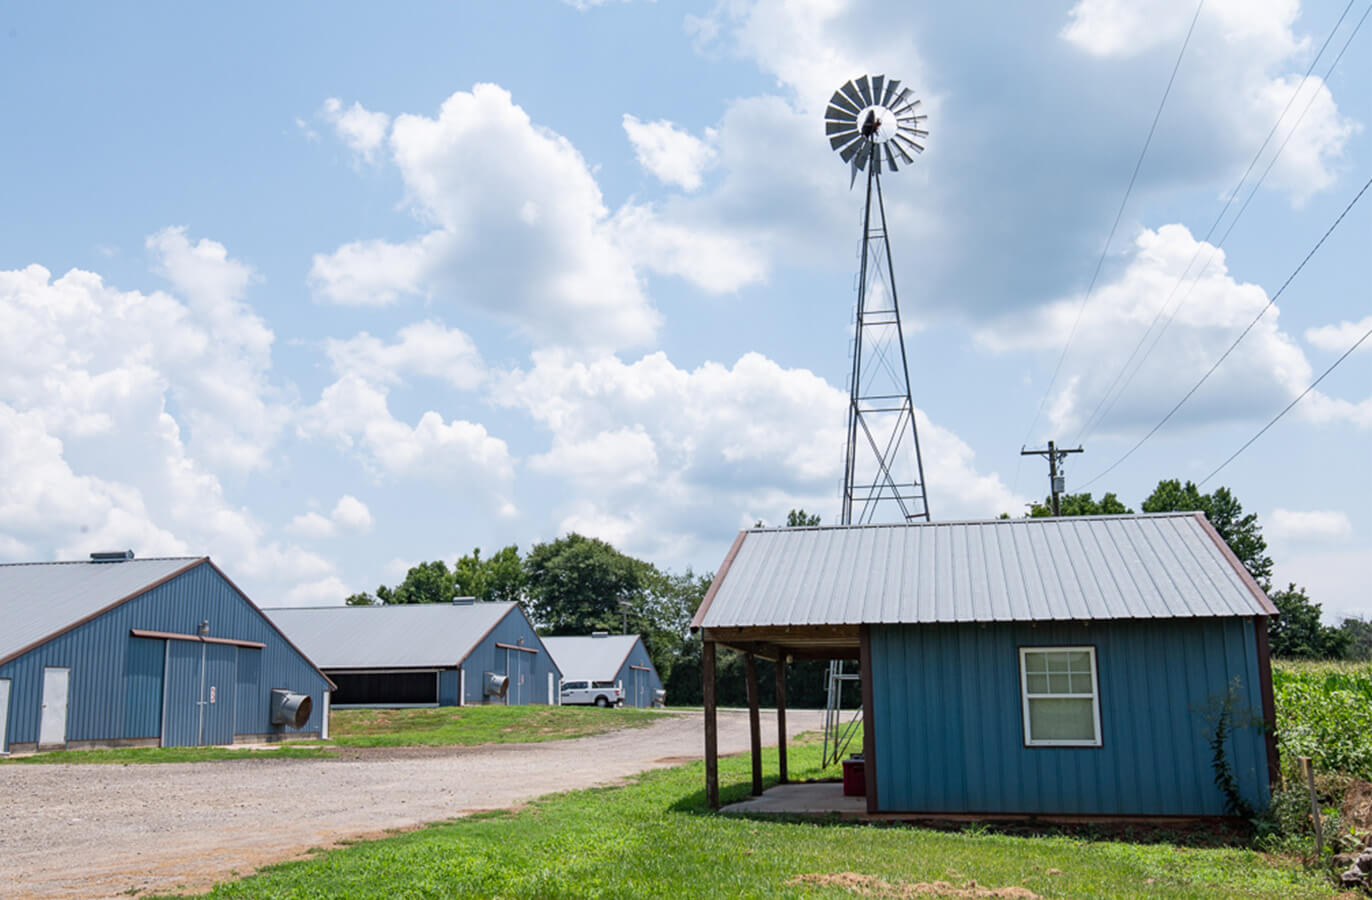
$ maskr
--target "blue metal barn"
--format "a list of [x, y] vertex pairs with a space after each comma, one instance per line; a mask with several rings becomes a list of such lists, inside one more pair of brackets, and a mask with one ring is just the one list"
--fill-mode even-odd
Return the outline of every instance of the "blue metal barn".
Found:
[[277, 608], [265, 610], [275, 623], [312, 657], [338, 686], [333, 697], [334, 706], [414, 707], [495, 704], [558, 704], [561, 673], [518, 604], [511, 602], [480, 603], [461, 597], [455, 603]]
[[132, 745], [163, 746], [208, 745], [326, 735], [330, 682], [208, 558], [133, 559], [131, 553], [97, 554], [103, 561], [0, 565], [0, 746], [0, 751]]
[[[707, 789], [717, 803], [711, 728], [715, 645], [773, 659], [803, 658], [858, 659], [863, 693], [864, 758], [868, 811], [936, 814], [1136, 816], [1223, 816], [1235, 810], [1217, 784], [1211, 740], [1223, 715], [1233, 730], [1225, 745], [1226, 760], [1244, 802], [1265, 808], [1276, 763], [1267, 621], [1277, 610], [1201, 513], [745, 530], [734, 544], [693, 622], [704, 633], [707, 701]], [[755, 792], [761, 793], [760, 770], [755, 763]]]
[[654, 705], [664, 687], [639, 635], [611, 635], [605, 632], [596, 632], [588, 636], [543, 637], [543, 642], [567, 681], [582, 680], [613, 683], [622, 690], [625, 706], [650, 707]]

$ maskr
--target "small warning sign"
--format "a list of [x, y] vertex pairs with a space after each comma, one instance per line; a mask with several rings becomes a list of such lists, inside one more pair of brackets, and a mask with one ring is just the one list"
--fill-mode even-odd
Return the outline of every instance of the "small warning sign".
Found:
[[212, 704], [216, 702], [216, 690], [215, 686], [211, 685], [210, 688], [209, 698], [209, 702]]

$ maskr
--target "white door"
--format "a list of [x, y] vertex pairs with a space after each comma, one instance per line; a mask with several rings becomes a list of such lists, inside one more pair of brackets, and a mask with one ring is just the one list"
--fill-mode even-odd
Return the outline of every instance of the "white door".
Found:
[[8, 752], [7, 737], [8, 711], [10, 691], [10, 679], [0, 679], [0, 756]]
[[558, 697], [555, 691], [555, 677], [553, 672], [547, 672], [547, 689], [548, 705], [557, 705], [558, 701]]
[[39, 746], [63, 746], [66, 742], [66, 730], [69, 668], [44, 668], [39, 741]]

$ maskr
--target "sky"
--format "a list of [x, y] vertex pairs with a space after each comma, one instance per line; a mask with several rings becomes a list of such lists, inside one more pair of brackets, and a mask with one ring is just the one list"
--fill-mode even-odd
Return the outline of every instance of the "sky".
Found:
[[[1017, 515], [1048, 490], [1045, 461], [1019, 454], [1050, 439], [1085, 450], [1066, 461], [1067, 490], [1113, 491], [1135, 510], [1161, 478], [1204, 480], [1372, 327], [1372, 195], [1357, 202], [1296, 276], [1290, 276], [1372, 176], [1372, 30], [1365, 1], [1171, 0], [913, 4], [882, 0], [723, 0], [716, 2], [289, 3], [229, 10], [168, 4], [9, 5], [0, 19], [0, 560], [77, 559], [94, 550], [133, 548], [139, 556], [209, 554], [262, 606], [326, 604], [400, 579], [412, 563], [587, 533], [670, 570], [716, 570], [738, 529], [802, 508], [837, 522], [863, 196], [824, 137], [823, 110], [832, 91], [861, 73], [888, 74], [916, 90], [928, 115], [927, 152], [883, 183], [931, 516], [946, 521]], [[1306, 586], [1329, 620], [1372, 613], [1372, 339], [1202, 488], [1229, 487], [1264, 528], [1278, 583]], [[1133, 453], [1114, 465], [1164, 417], [1280, 290], [1274, 304], [1197, 392]]]

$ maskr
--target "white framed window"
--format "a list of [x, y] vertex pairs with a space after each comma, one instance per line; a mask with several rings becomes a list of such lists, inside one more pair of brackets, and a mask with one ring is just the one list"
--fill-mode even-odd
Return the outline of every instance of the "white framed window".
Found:
[[1090, 646], [1019, 647], [1024, 736], [1025, 747], [1097, 747], [1102, 746], [1098, 682], [1095, 648]]

